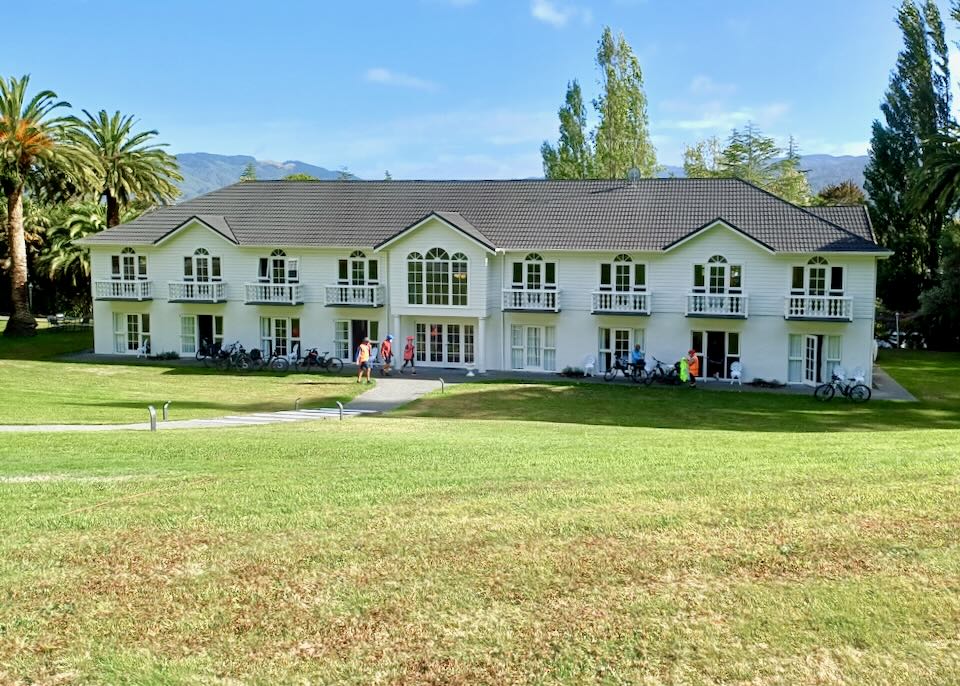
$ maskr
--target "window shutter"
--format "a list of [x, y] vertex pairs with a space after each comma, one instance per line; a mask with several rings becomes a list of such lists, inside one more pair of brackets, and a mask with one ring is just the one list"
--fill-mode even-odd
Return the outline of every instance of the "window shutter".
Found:
[[259, 261], [258, 276], [258, 280], [262, 282], [264, 281], [268, 281], [269, 269], [269, 262], [268, 258], [260, 258]]
[[799, 294], [804, 292], [804, 268], [800, 266], [796, 266], [792, 268], [791, 287], [792, 291]]
[[844, 290], [844, 271], [843, 267], [835, 267], [837, 266], [831, 268], [831, 279], [830, 290], [833, 295], [841, 295]]
[[739, 291], [742, 287], [742, 267], [739, 265], [731, 265], [729, 268], [729, 289]]
[[609, 290], [611, 287], [611, 265], [607, 263], [602, 263], [600, 273], [600, 286], [601, 290]]
[[634, 285], [636, 290], [645, 290], [646, 286], [645, 269], [645, 264], [636, 264], [634, 268]]
[[556, 288], [556, 262], [547, 262], [545, 265], [545, 288], [552, 289]]
[[141, 280], [147, 279], [147, 257], [142, 255], [138, 257], [138, 275]]
[[116, 255], [111, 257], [111, 275], [113, 279], [121, 279], [120, 257]]
[[376, 285], [379, 281], [378, 274], [378, 260], [368, 260], [368, 283], [372, 285]]
[[523, 262], [514, 262], [512, 266], [512, 282], [513, 288], [523, 288]]
[[347, 259], [340, 259], [338, 262], [338, 282], [342, 284], [348, 283], [349, 279], [349, 265]]
[[218, 281], [221, 277], [221, 257], [211, 257], [211, 263], [212, 277]]
[[192, 280], [193, 274], [193, 261], [191, 257], [183, 257], [183, 272], [185, 280]]
[[705, 288], [704, 265], [698, 264], [694, 266], [694, 290], [702, 290]]
[[287, 270], [287, 281], [290, 283], [299, 283], [299, 258], [288, 258], [286, 266]]

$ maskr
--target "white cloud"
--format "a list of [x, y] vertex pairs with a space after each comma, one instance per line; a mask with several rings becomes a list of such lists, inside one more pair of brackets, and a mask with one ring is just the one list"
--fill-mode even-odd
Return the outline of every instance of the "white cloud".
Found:
[[437, 89], [437, 84], [428, 80], [394, 71], [381, 67], [375, 67], [367, 70], [364, 74], [364, 79], [369, 82], [419, 90], [430, 91]]
[[689, 86], [690, 93], [700, 96], [727, 96], [733, 94], [736, 90], [736, 86], [733, 84], [719, 82], [706, 75], [701, 74], [694, 77]]
[[568, 24], [570, 20], [579, 18], [584, 23], [590, 23], [592, 19], [592, 13], [589, 9], [570, 5], [559, 5], [551, 0], [532, 0], [530, 8], [531, 16], [539, 21], [546, 23], [556, 28], [562, 28]]
[[668, 119], [660, 121], [660, 128], [667, 129], [676, 129], [692, 131], [707, 131], [726, 132], [733, 128], [741, 127], [748, 122], [752, 122], [762, 129], [775, 123], [783, 117], [790, 109], [787, 103], [776, 102], [753, 108], [725, 109], [720, 103], [712, 102], [699, 107], [691, 106], [692, 116], [672, 120]]

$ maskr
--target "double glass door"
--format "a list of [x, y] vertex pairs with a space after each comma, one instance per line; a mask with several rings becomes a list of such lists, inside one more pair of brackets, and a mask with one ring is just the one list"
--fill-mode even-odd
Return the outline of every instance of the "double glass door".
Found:
[[460, 365], [464, 364], [469, 365], [475, 363], [475, 328], [473, 324], [431, 322], [417, 322], [415, 326], [416, 356], [417, 361], [438, 364]]

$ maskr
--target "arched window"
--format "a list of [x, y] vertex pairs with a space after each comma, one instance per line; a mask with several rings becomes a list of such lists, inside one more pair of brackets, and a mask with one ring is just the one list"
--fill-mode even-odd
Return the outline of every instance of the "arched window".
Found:
[[641, 292], [646, 290], [646, 283], [645, 264], [633, 262], [632, 258], [626, 254], [619, 254], [610, 262], [601, 263], [600, 270], [600, 285], [599, 290], [603, 291], [626, 292], [634, 291]]
[[368, 259], [362, 250], [354, 250], [348, 258], [338, 260], [338, 284], [344, 285], [348, 284], [358, 286], [379, 284], [378, 259]]
[[835, 296], [843, 296], [844, 290], [845, 275], [843, 266], [831, 266], [826, 258], [820, 256], [814, 256], [807, 261], [806, 266], [793, 266], [791, 281], [791, 295], [803, 295], [819, 297], [828, 295]]
[[201, 283], [206, 282], [218, 282], [222, 280], [221, 267], [221, 258], [216, 256], [211, 257], [209, 251], [202, 247], [196, 249], [192, 256], [185, 256], [183, 260], [183, 271], [184, 281]]
[[539, 253], [531, 253], [526, 255], [522, 262], [514, 262], [512, 266], [512, 288], [527, 290], [556, 290], [556, 262], [547, 262]]
[[259, 263], [258, 278], [259, 282], [280, 284], [291, 283], [299, 283], [299, 259], [287, 256], [283, 249], [275, 249], [270, 254], [269, 258], [260, 258]]
[[705, 264], [694, 264], [694, 292], [705, 292], [713, 294], [738, 294], [742, 292], [742, 266], [728, 263], [727, 259], [721, 255], [712, 255]]
[[444, 249], [436, 247], [428, 250], [425, 257], [415, 251], [407, 256], [408, 274], [408, 304], [414, 304], [466, 306], [468, 301], [468, 258], [462, 253], [456, 253], [452, 258]]
[[137, 255], [134, 249], [130, 247], [124, 247], [119, 254], [111, 256], [111, 278], [114, 280], [131, 281], [142, 280], [147, 280], [147, 257], [144, 255]]

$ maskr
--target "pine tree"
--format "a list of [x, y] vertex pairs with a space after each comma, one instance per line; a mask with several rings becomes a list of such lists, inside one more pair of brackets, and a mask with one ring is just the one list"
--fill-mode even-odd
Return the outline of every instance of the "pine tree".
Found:
[[903, 34], [904, 46], [899, 54], [881, 110], [882, 120], [873, 121], [870, 158], [864, 173], [873, 224], [880, 243], [894, 251], [894, 255], [880, 264], [879, 295], [889, 308], [915, 309], [920, 291], [935, 279], [940, 261], [940, 237], [947, 217], [942, 209], [934, 207], [917, 212], [913, 205], [923, 160], [932, 153], [939, 133], [945, 131], [951, 125], [948, 57], [942, 20], [935, 0], [924, 0], [921, 7], [913, 0], [904, 0], [898, 12], [897, 22]]
[[253, 162], [249, 162], [245, 167], [240, 176], [238, 181], [243, 182], [256, 181], [257, 179], [255, 164]]
[[867, 199], [859, 185], [852, 180], [846, 180], [839, 183], [823, 187], [814, 199], [814, 204], [820, 206], [855, 205], [863, 205], [867, 204]]
[[564, 106], [559, 109], [560, 129], [560, 137], [556, 148], [547, 142], [542, 143], [541, 150], [545, 177], [549, 179], [580, 179], [592, 177], [593, 155], [586, 129], [586, 114], [581, 89], [578, 82], [575, 80], [568, 84]]

